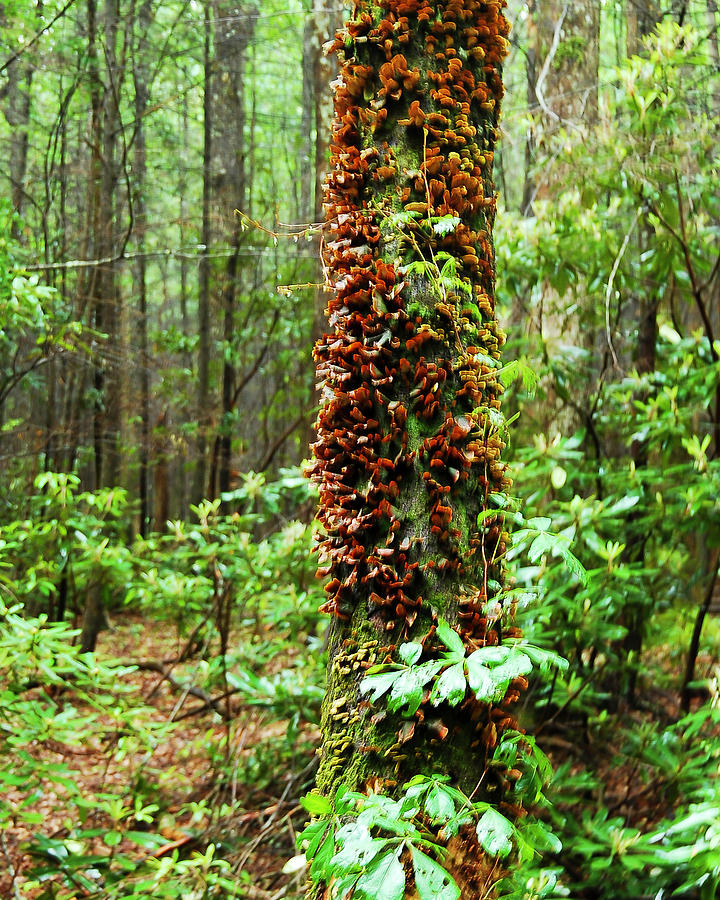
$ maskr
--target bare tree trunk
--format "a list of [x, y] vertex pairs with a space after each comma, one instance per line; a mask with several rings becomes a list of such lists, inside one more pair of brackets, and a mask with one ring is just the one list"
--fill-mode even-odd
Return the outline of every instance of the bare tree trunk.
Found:
[[[305, 187], [308, 205], [302, 207], [309, 222], [320, 223], [323, 218], [323, 184], [328, 171], [333, 107], [330, 85], [337, 72], [337, 59], [322, 52], [324, 45], [333, 38], [342, 23], [343, 7], [340, 0], [313, 0], [313, 8], [305, 27], [303, 47], [303, 101], [308, 104], [307, 117], [311, 116], [312, 126], [309, 130], [315, 134], [314, 153], [307, 172], [308, 181]], [[311, 338], [314, 344], [328, 327], [325, 312], [326, 295], [323, 289], [315, 289], [313, 293], [313, 317]], [[317, 261], [313, 271], [313, 281], [320, 282], [320, 234], [313, 237], [312, 245]], [[306, 448], [314, 439], [314, 430], [309, 416], [301, 440]], [[315, 404], [319, 406], [321, 393], [314, 388], [313, 393]], [[303, 121], [307, 118], [304, 108]]]
[[236, 210], [245, 210], [247, 200], [246, 155], [248, 151], [245, 133], [246, 111], [244, 78], [248, 47], [254, 32], [258, 9], [250, 4], [241, 8], [224, 0], [216, 0], [215, 61], [223, 79], [216, 80], [213, 95], [213, 117], [216, 124], [213, 171], [216, 177], [216, 202], [222, 241], [230, 243], [230, 252], [221, 283], [224, 358], [222, 375], [220, 428], [217, 437], [217, 485], [211, 483], [209, 492], [222, 494], [230, 490], [236, 396], [235, 333], [236, 297], [240, 284], [241, 268], [239, 264], [242, 232]]
[[140, 7], [137, 19], [138, 38], [133, 68], [133, 76], [135, 92], [135, 116], [136, 126], [134, 149], [134, 218], [136, 238], [135, 242], [139, 253], [133, 268], [134, 291], [138, 304], [135, 332], [137, 349], [135, 370], [138, 377], [138, 393], [140, 426], [138, 439], [139, 449], [138, 481], [139, 513], [139, 533], [144, 537], [147, 532], [150, 516], [148, 492], [149, 484], [150, 422], [150, 380], [148, 346], [148, 320], [145, 245], [145, 233], [147, 226], [147, 216], [145, 198], [147, 169], [144, 118], [149, 100], [148, 85], [149, 78], [147, 48], [143, 44], [144, 38], [149, 32], [152, 22], [152, 0], [144, 0]]
[[626, 0], [626, 47], [628, 56], [634, 56], [642, 51], [642, 39], [651, 33], [659, 19], [659, 10], [657, 4], [654, 0]]
[[203, 62], [204, 70], [203, 93], [203, 172], [201, 254], [199, 266], [198, 305], [197, 422], [198, 431], [195, 467], [192, 492], [192, 502], [198, 504], [207, 493], [206, 479], [207, 463], [208, 432], [212, 416], [210, 407], [209, 374], [211, 345], [210, 322], [210, 254], [211, 231], [210, 221], [211, 207], [212, 115], [212, 84], [213, 78], [211, 52], [212, 32], [212, 0], [204, 0], [204, 39]]
[[[655, 370], [656, 356], [658, 299], [642, 291], [629, 305], [636, 318], [635, 323], [628, 323], [636, 326], [637, 334], [634, 356], [634, 363], [639, 374], [645, 375]], [[642, 649], [646, 625], [644, 608], [628, 607], [623, 625], [628, 629], [623, 642], [623, 651], [629, 659], [632, 655], [633, 663], [627, 670], [627, 680], [623, 688], [627, 700], [632, 703], [635, 697], [639, 659]], [[657, 24], [659, 11], [653, 0], [630, 0], [626, 9], [627, 25], [626, 51], [629, 57], [642, 52], [644, 38], [651, 33]], [[638, 531], [636, 522], [640, 514], [632, 509], [628, 518], [630, 534], [626, 543], [625, 558], [631, 563], [640, 563], [644, 559], [646, 537]], [[645, 468], [648, 462], [647, 446], [645, 441], [634, 439], [630, 447], [630, 456], [637, 470]], [[636, 238], [638, 254], [642, 253], [654, 240], [653, 228], [647, 225], [639, 227]], [[644, 400], [647, 395], [638, 393], [635, 399]], [[636, 509], [644, 507], [641, 502]]]

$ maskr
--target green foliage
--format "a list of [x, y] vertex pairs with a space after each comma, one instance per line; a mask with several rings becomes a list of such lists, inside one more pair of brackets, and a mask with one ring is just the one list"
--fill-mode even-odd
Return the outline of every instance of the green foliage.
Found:
[[306, 810], [316, 817], [298, 837], [298, 846], [304, 849], [312, 881], [330, 884], [333, 898], [340, 900], [349, 895], [366, 900], [402, 900], [406, 887], [405, 859], [410, 861], [415, 885], [421, 900], [456, 900], [460, 892], [456, 882], [442, 866], [444, 844], [464, 827], [473, 825], [480, 845], [488, 855], [504, 859], [515, 849], [521, 860], [529, 860], [549, 844], [557, 851], [560, 843], [538, 822], [514, 823], [486, 802], [475, 802], [450, 784], [449, 776], [419, 775], [404, 785], [402, 795], [396, 800], [381, 794], [359, 794], [341, 786], [332, 801], [317, 794], [308, 794], [302, 801]]
[[433, 658], [417, 665], [422, 652], [422, 645], [409, 643], [400, 646], [398, 653], [402, 662], [372, 666], [360, 684], [361, 693], [370, 693], [373, 703], [388, 692], [387, 705], [391, 711], [400, 711], [407, 716], [414, 716], [421, 703], [428, 684], [432, 682], [429, 698], [430, 703], [435, 706], [445, 702], [454, 707], [464, 700], [468, 686], [478, 701], [490, 703], [502, 700], [513, 678], [528, 675], [536, 665], [545, 670], [551, 665], [568, 666], [556, 653], [518, 641], [509, 641], [501, 646], [490, 646], [479, 648], [467, 656], [460, 636], [443, 621], [439, 621], [436, 633], [446, 649], [439, 659]]
[[[527, 640], [566, 657], [570, 668], [531, 688], [536, 726], [572, 744], [547, 793], [552, 805], [544, 813], [563, 842], [563, 852], [522, 867], [514, 897], [623, 898], [681, 896], [715, 897], [718, 887], [717, 815], [717, 712], [707, 705], [669, 726], [687, 657], [691, 626], [712, 579], [720, 540], [718, 447], [713, 433], [720, 376], [718, 343], [705, 314], [715, 306], [718, 230], [717, 77], [707, 53], [706, 33], [687, 24], [681, 30], [666, 17], [641, 54], [612, 69], [600, 98], [598, 123], [548, 134], [542, 166], [543, 198], [533, 200], [533, 217], [506, 212], [498, 220], [499, 293], [510, 308], [521, 306], [534, 327], [517, 349], [540, 376], [534, 398], [531, 384], [512, 383], [509, 401], [521, 412], [513, 439], [514, 492], [524, 500], [522, 519], [503, 501], [497, 507], [519, 523], [509, 554], [520, 604], [523, 590], [534, 597], [521, 618]], [[707, 662], [695, 685], [715, 695]], [[716, 658], [707, 622], [700, 645]], [[656, 316], [656, 331], [650, 335], [640, 327]]]

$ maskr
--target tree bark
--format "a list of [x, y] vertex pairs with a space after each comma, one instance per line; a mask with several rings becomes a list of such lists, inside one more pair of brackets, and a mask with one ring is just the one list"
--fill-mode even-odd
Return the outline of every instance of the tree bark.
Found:
[[137, 16], [138, 33], [141, 39], [137, 42], [133, 70], [135, 97], [135, 118], [136, 126], [134, 148], [134, 218], [137, 248], [139, 252], [133, 267], [134, 291], [138, 304], [135, 332], [138, 381], [139, 430], [138, 441], [139, 450], [138, 465], [139, 532], [142, 537], [146, 535], [150, 520], [149, 497], [150, 407], [150, 377], [148, 347], [147, 279], [145, 249], [145, 233], [147, 226], [147, 215], [145, 197], [147, 169], [144, 119], [149, 99], [149, 62], [142, 38], [149, 33], [152, 22], [152, 0], [143, 0]]
[[199, 264], [198, 304], [197, 421], [198, 432], [192, 492], [192, 502], [197, 504], [206, 496], [207, 488], [206, 484], [208, 431], [211, 420], [209, 385], [209, 376], [211, 341], [210, 326], [210, 251], [211, 233], [210, 216], [211, 212], [212, 106], [211, 94], [213, 77], [211, 52], [212, 34], [212, 0], [204, 2], [203, 99], [203, 171], [201, 244], [203, 249]]
[[[332, 291], [328, 312], [333, 332], [322, 337], [315, 350], [325, 401], [319, 419], [313, 476], [320, 488], [320, 519], [327, 533], [320, 550], [321, 574], [330, 576], [324, 609], [333, 615], [318, 789], [330, 798], [341, 783], [354, 790], [393, 793], [412, 775], [431, 772], [449, 775], [453, 783], [478, 799], [501, 800], [504, 780], [489, 777], [486, 767], [501, 729], [512, 721], [507, 707], [518, 694], [510, 692], [496, 708], [469, 698], [460, 706], [422, 704], [416, 716], [404, 719], [367, 702], [358, 686], [370, 664], [397, 658], [396, 647], [405, 640], [421, 643], [426, 653], [437, 653], [435, 630], [440, 617], [448, 621], [468, 648], [497, 643], [516, 632], [502, 612], [502, 558], [507, 538], [499, 517], [477, 518], [509, 485], [503, 464], [498, 369], [503, 335], [495, 319], [492, 231], [496, 205], [492, 174], [508, 28], [500, 2], [441, 0], [432, 9], [391, 0], [358, 10], [334, 44], [346, 57], [335, 98], [331, 172], [327, 180], [325, 262]], [[468, 900], [492, 896], [492, 875], [472, 831], [459, 858], [448, 856], [447, 865]], [[457, 279], [440, 274], [447, 259], [457, 268]]]
[[211, 494], [229, 492], [231, 480], [236, 378], [235, 353], [236, 300], [241, 272], [240, 259], [242, 233], [236, 209], [245, 211], [247, 202], [246, 154], [248, 150], [245, 135], [246, 112], [244, 79], [248, 47], [252, 39], [258, 12], [255, 6], [238, 7], [235, 3], [216, 2], [215, 61], [223, 79], [216, 79], [213, 94], [213, 118], [217, 124], [214, 142], [214, 161], [213, 170], [216, 186], [217, 219], [220, 224], [220, 240], [230, 244], [230, 252], [220, 284], [223, 319], [222, 331], [224, 350], [221, 392], [221, 418], [217, 439], [217, 485], [212, 478]]

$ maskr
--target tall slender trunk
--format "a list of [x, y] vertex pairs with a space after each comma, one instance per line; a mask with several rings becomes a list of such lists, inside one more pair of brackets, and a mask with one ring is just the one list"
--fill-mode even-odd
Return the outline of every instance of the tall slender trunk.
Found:
[[147, 169], [144, 119], [149, 101], [149, 79], [147, 50], [145, 44], [152, 22], [152, 0], [144, 0], [140, 7], [137, 19], [138, 40], [136, 46], [133, 73], [135, 96], [135, 115], [136, 129], [134, 147], [134, 204], [135, 243], [138, 253], [133, 269], [134, 292], [138, 305], [135, 329], [137, 361], [136, 369], [139, 385], [139, 462], [138, 466], [139, 534], [146, 536], [150, 516], [149, 501], [150, 403], [150, 378], [148, 344], [147, 280], [145, 250], [145, 234], [147, 226], [147, 215], [145, 198]]
[[209, 387], [209, 373], [211, 344], [210, 323], [210, 241], [212, 134], [212, 99], [211, 94], [213, 77], [211, 51], [212, 37], [212, 0], [207, 0], [203, 5], [204, 16], [203, 77], [203, 168], [201, 254], [198, 273], [198, 351], [197, 374], [197, 420], [198, 432], [192, 494], [192, 503], [198, 503], [206, 494], [208, 431], [211, 419]]
[[[656, 358], [658, 298], [641, 291], [638, 297], [634, 298], [631, 307], [636, 317], [636, 344], [634, 350], [634, 363], [639, 375], [647, 375], [655, 370]], [[637, 682], [637, 673], [643, 645], [646, 622], [645, 607], [639, 606], [626, 608], [623, 625], [628, 630], [623, 642], [623, 651], [629, 659], [632, 655], [633, 663], [627, 670], [626, 683], [623, 687], [626, 699], [632, 703], [635, 697]], [[653, 0], [632, 0], [626, 11], [626, 48], [628, 57], [642, 52], [643, 39], [652, 32], [658, 21], [659, 11]], [[628, 516], [629, 535], [626, 544], [625, 557], [630, 563], [641, 564], [645, 555], [646, 536], [638, 530], [638, 522], [641, 517], [639, 510], [645, 505], [641, 502]], [[636, 438], [630, 444], [630, 456], [637, 471], [646, 468], [648, 461], [647, 442]], [[644, 224], [637, 230], [637, 255], [641, 254], [654, 242], [654, 233], [651, 226]], [[647, 399], [647, 392], [636, 392], [636, 400]]]
[[221, 494], [229, 491], [231, 482], [233, 437], [235, 429], [234, 416], [236, 400], [236, 310], [237, 296], [242, 290], [240, 256], [243, 237], [236, 209], [245, 211], [248, 197], [246, 166], [248, 147], [245, 131], [246, 123], [246, 96], [245, 73], [248, 47], [254, 32], [259, 10], [249, 2], [241, 7], [226, 0], [216, 0], [215, 57], [218, 68], [223, 74], [222, 80], [217, 80], [213, 94], [216, 139], [214, 145], [214, 171], [217, 176], [215, 201], [221, 241], [230, 245], [230, 252], [221, 281], [221, 297], [223, 316], [222, 332], [224, 351], [221, 391], [221, 418], [217, 438], [217, 484], [213, 483], [210, 489]]
[[[308, 183], [308, 221], [319, 223], [323, 218], [323, 185], [330, 165], [330, 143], [333, 109], [331, 89], [331, 83], [338, 70], [336, 57], [325, 54], [323, 48], [341, 26], [343, 11], [341, 0], [313, 0], [313, 8], [306, 25], [303, 48], [303, 72], [309, 87], [309, 92], [313, 108], [312, 127], [315, 136], [314, 151], [308, 175], [313, 181]], [[313, 313], [311, 339], [314, 344], [328, 327], [325, 314], [326, 296], [324, 290], [318, 288], [313, 291]], [[320, 233], [313, 237], [312, 245], [316, 258], [312, 279], [316, 284], [320, 279]], [[301, 439], [303, 447], [307, 447], [315, 439], [312, 421], [309, 417]], [[319, 407], [321, 396], [313, 381], [312, 389], [315, 405]]]

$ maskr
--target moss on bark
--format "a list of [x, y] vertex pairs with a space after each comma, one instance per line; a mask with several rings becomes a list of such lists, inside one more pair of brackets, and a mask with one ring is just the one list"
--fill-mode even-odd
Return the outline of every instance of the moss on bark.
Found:
[[494, 516], [477, 523], [491, 493], [509, 490], [501, 454], [500, 384], [496, 375], [503, 336], [494, 316], [494, 258], [491, 236], [495, 205], [491, 170], [502, 90], [501, 67], [508, 29], [500, 3], [475, 0], [362, 0], [334, 45], [345, 61], [336, 90], [332, 169], [327, 181], [325, 263], [333, 294], [328, 307], [330, 330], [315, 347], [326, 402], [319, 416], [314, 471], [321, 495], [321, 576], [328, 576], [326, 610], [334, 615], [318, 788], [331, 798], [338, 785], [391, 792], [416, 773], [446, 773], [465, 792], [501, 801], [502, 782], [489, 778], [486, 765], [508, 711], [467, 699], [459, 708], [422, 706], [412, 719], [393, 714], [360, 696], [359, 684], [370, 665], [393, 660], [399, 643], [417, 640], [431, 657], [438, 649], [433, 633], [439, 617], [448, 620], [471, 649], [501, 641], [501, 619], [496, 613], [505, 535]]

